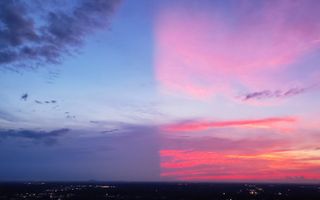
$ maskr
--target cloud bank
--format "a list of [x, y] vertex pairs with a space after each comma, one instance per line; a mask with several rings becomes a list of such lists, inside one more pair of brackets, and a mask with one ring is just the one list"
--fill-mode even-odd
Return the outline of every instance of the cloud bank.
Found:
[[2, 0], [0, 4], [0, 67], [33, 67], [47, 63], [56, 63], [60, 62], [62, 57], [75, 51], [82, 44], [85, 37], [98, 29], [104, 28], [108, 26], [110, 22], [110, 17], [114, 12], [120, 1], [118, 0], [93, 0], [65, 1], [58, 3], [54, 1], [39, 1], [33, 0], [29, 1], [17, 0]]
[[44, 131], [24, 130], [0, 130], [0, 141], [3, 140], [12, 138], [15, 139], [23, 139], [30, 140], [36, 143], [43, 143], [47, 145], [51, 145], [56, 143], [59, 138], [63, 136], [71, 130], [69, 129], [64, 128], [66, 129], [60, 129], [49, 131]]

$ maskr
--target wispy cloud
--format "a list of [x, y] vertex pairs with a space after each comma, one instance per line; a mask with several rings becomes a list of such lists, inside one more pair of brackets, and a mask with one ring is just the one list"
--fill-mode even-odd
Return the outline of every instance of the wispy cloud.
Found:
[[[73, 52], [82, 44], [86, 36], [98, 29], [103, 28], [108, 26], [110, 22], [110, 17], [121, 0], [82, 0], [73, 2], [65, 1], [66, 5], [69, 9], [64, 8], [58, 4], [53, 5], [55, 2], [41, 1], [24, 1], [4, 0], [0, 2], [0, 66], [12, 67], [13, 66], [34, 66], [48, 62], [53, 63], [59, 62], [63, 56]], [[41, 4], [37, 7], [32, 5]]]
[[306, 92], [311, 88], [302, 88], [294, 87], [296, 88], [291, 88], [287, 90], [266, 90], [255, 92], [245, 94], [242, 99], [245, 101], [253, 99], [261, 99], [278, 98], [282, 98], [295, 96]]
[[13, 122], [17, 121], [17, 118], [11, 114], [5, 111], [1, 111], [0, 109], [0, 121], [2, 119], [3, 120]]
[[[320, 6], [319, 2], [309, 1], [302, 2], [278, 1], [265, 2], [255, 1], [236, 1], [221, 9], [221, 5], [215, 5], [214, 1], [207, 1], [200, 6], [196, 6], [190, 1], [179, 1], [162, 9], [157, 16], [155, 32], [156, 37], [155, 74], [162, 89], [172, 91], [176, 94], [184, 94], [199, 99], [209, 99], [213, 96], [219, 95], [231, 97], [240, 87], [255, 91], [259, 88], [273, 88], [283, 86], [284, 81], [289, 84], [297, 81], [292, 75], [293, 71], [308, 77], [317, 72], [317, 68], [312, 71], [304, 70], [302, 65], [298, 70], [295, 65], [303, 63], [304, 56], [309, 52], [315, 51], [319, 46], [319, 37], [320, 29], [318, 25], [319, 14], [318, 10]], [[277, 91], [261, 91], [248, 94], [248, 98], [253, 97], [267, 98], [278, 95]], [[293, 88], [286, 91], [280, 91], [282, 96], [292, 96], [305, 91], [303, 88]], [[294, 15], [296, 19], [288, 20]]]
[[[162, 147], [164, 149], [185, 150], [200, 151], [217, 152], [228, 153], [240, 153], [244, 154], [253, 153], [263, 153], [267, 151], [269, 152], [278, 150], [281, 146], [281, 150], [290, 148], [292, 143], [291, 138], [269, 138], [265, 136], [257, 138], [253, 137], [236, 139], [216, 137], [205, 136], [191, 137], [170, 137], [168, 136], [163, 138], [163, 142]], [[271, 136], [272, 131], [267, 133]]]
[[102, 133], [112, 133], [118, 131], [120, 129], [109, 129], [111, 130], [106, 130], [100, 132]]
[[35, 103], [40, 104], [42, 104], [42, 102], [38, 100], [35, 100]]
[[218, 121], [191, 121], [168, 125], [164, 126], [163, 129], [169, 131], [193, 131], [206, 130], [212, 128], [232, 127], [249, 126], [268, 126], [273, 125], [279, 123], [292, 123], [296, 121], [296, 118], [292, 117], [275, 117], [273, 118], [254, 119], [242, 120]]

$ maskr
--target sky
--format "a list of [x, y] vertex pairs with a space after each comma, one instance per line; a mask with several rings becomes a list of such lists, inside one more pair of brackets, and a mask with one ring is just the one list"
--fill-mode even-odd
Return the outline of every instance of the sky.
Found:
[[151, 0], [75, 0], [69, 1], [5, 0], [0, 2], [0, 181], [65, 181], [69, 180], [130, 181], [263, 182], [298, 182], [311, 183], [320, 181], [320, 66], [320, 31], [319, 16], [320, 2], [316, 0], [295, 1], [291, 0], [264, 1], [260, 0], [165, 0], [161, 1]]

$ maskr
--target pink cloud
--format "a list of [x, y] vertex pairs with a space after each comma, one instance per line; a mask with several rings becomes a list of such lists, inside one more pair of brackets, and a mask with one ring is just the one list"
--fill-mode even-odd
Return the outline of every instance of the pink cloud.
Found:
[[261, 119], [243, 120], [220, 121], [197, 121], [181, 123], [169, 125], [163, 127], [164, 130], [173, 132], [178, 131], [193, 131], [206, 130], [211, 128], [232, 127], [239, 127], [243, 126], [248, 127], [267, 127], [277, 124], [282, 123], [292, 123], [296, 121], [296, 118], [292, 117], [278, 117], [274, 118], [265, 118]]
[[[236, 139], [216, 137], [209, 136], [187, 137], [178, 137], [180, 136], [172, 137], [171, 135], [167, 135], [167, 137], [164, 137], [162, 143], [162, 149], [166, 149], [186, 151], [213, 152], [219, 153], [224, 152], [224, 153], [241, 154], [255, 153], [256, 154], [266, 152], [275, 152], [293, 150], [292, 146], [299, 149], [299, 145], [296, 144], [296, 140], [291, 138], [281, 138], [273, 137], [272, 132], [269, 131], [267, 136], [261, 136], [257, 138], [246, 138]], [[226, 133], [231, 130], [227, 130]], [[284, 135], [281, 136], [285, 137]]]
[[208, 5], [196, 9], [186, 3], [182, 6], [172, 6], [162, 10], [158, 16], [155, 29], [156, 37], [155, 64], [156, 77], [162, 88], [178, 92], [198, 98], [208, 98], [213, 95], [235, 93], [239, 91], [239, 87], [252, 91], [268, 88], [276, 88], [283, 85], [284, 80], [288, 85], [295, 81], [284, 75], [287, 70], [294, 69], [290, 67], [307, 53], [319, 47], [320, 26], [317, 25], [319, 17], [318, 11], [320, 4], [312, 1], [297, 2], [287, 1], [269, 1], [256, 6], [253, 1], [237, 1], [234, 10], [225, 11], [229, 15], [212, 6]]

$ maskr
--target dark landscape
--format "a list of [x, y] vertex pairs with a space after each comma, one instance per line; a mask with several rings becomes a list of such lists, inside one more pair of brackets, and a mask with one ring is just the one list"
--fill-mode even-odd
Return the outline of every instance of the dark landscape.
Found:
[[191, 199], [218, 200], [266, 200], [270, 199], [275, 200], [320, 200], [320, 184], [276, 184], [266, 183], [262, 184], [244, 183], [160, 183], [115, 183], [93, 182], [52, 182], [48, 183], [42, 182], [27, 182], [23, 183], [0, 183], [0, 200], [29, 199], [53, 199], [57, 200], [72, 199], [117, 199], [125, 200], [129, 199], [152, 200], [187, 200]]

